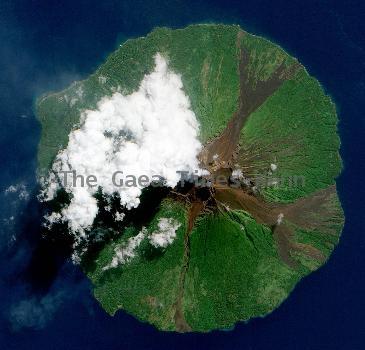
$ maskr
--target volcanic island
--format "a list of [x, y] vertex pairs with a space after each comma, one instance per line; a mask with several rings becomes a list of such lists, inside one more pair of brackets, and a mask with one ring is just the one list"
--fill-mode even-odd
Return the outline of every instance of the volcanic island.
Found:
[[[36, 114], [42, 126], [38, 157], [40, 173], [49, 178], [42, 184], [48, 194], [49, 208], [47, 231], [70, 237], [74, 249], [79, 251], [76, 260], [92, 282], [95, 297], [106, 312], [113, 316], [120, 309], [164, 331], [205, 332], [217, 329], [230, 329], [235, 323], [267, 315], [283, 302], [302, 278], [321, 267], [327, 260], [338, 242], [345, 221], [334, 182], [341, 171], [336, 108], [319, 83], [298, 61], [272, 42], [246, 32], [236, 25], [201, 24], [179, 29], [157, 28], [145, 37], [127, 40], [88, 78], [74, 83], [65, 90], [40, 96], [36, 104]], [[146, 187], [128, 191], [102, 185], [92, 191], [61, 186], [56, 170], [102, 171], [118, 162], [131, 169], [166, 170], [167, 185]], [[200, 170], [197, 179], [220, 178], [228, 181], [210, 181], [208, 186], [198, 186], [195, 181], [176, 182], [171, 170], [193, 171], [194, 161]], [[122, 161], [133, 153], [134, 157], [128, 164]], [[172, 164], [183, 164], [175, 170]], [[174, 156], [182, 161], [174, 163]]]

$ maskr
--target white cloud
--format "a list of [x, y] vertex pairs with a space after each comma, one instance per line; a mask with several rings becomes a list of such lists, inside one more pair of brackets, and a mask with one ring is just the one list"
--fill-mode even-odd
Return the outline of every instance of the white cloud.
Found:
[[172, 218], [160, 218], [158, 224], [158, 230], [154, 232], [149, 236], [149, 240], [152, 245], [157, 248], [160, 247], [165, 248], [173, 242], [176, 237], [176, 231], [181, 225], [179, 222]]
[[5, 190], [5, 194], [12, 193], [18, 192], [17, 191], [17, 186], [13, 185], [11, 185]]
[[29, 197], [29, 193], [25, 184], [21, 183], [20, 184], [14, 185], [9, 186], [5, 191], [5, 195], [7, 195], [11, 193], [15, 193], [18, 194], [18, 198], [21, 200], [27, 200]]
[[244, 177], [243, 173], [241, 169], [235, 169], [232, 171], [232, 175], [231, 176], [235, 178], [242, 179]]
[[98, 78], [99, 83], [104, 84], [107, 82], [107, 77], [100, 75]]
[[284, 216], [284, 214], [283, 213], [279, 213], [277, 220], [277, 225], [280, 225], [282, 223]]
[[[192, 111], [188, 96], [184, 93], [181, 77], [170, 70], [166, 59], [157, 53], [155, 57], [155, 68], [153, 72], [145, 76], [138, 90], [130, 95], [125, 96], [118, 92], [100, 101], [97, 110], [84, 111], [80, 128], [70, 133], [67, 148], [59, 153], [53, 166], [53, 172], [74, 170], [85, 178], [89, 175], [96, 176], [98, 185], [102, 187], [104, 195], [111, 195], [119, 192], [121, 205], [129, 209], [139, 206], [142, 187], [116, 187], [112, 181], [112, 175], [117, 171], [123, 171], [124, 175], [146, 175], [151, 179], [154, 174], [165, 177], [167, 186], [175, 187], [180, 179], [176, 171], [187, 171], [191, 173], [200, 168], [197, 158], [202, 146], [198, 139], [199, 126], [195, 115]], [[85, 231], [90, 228], [98, 212], [97, 203], [93, 196], [98, 188], [82, 188], [79, 182], [76, 187], [72, 187], [72, 181], [68, 181], [65, 190], [73, 196], [70, 205], [62, 210], [62, 219], [67, 221], [70, 229], [78, 239], [86, 238]], [[52, 199], [59, 187], [55, 176], [51, 173], [43, 193], [45, 201]]]
[[52, 213], [44, 216], [45, 221], [43, 225], [45, 227], [49, 229], [53, 226], [53, 224], [62, 220], [62, 216], [60, 213], [56, 213], [54, 212]]
[[123, 213], [116, 212], [114, 217], [115, 221], [123, 221], [123, 220], [125, 216], [125, 214]]
[[127, 242], [115, 248], [115, 254], [110, 264], [104, 267], [103, 270], [108, 270], [106, 269], [114, 268], [120, 265], [131, 261], [135, 257], [136, 253], [135, 251], [139, 246], [143, 240], [146, 236], [147, 232], [147, 228], [143, 228], [136, 236], [129, 238]]
[[84, 91], [83, 90], [82, 86], [79, 86], [76, 91], [77, 96], [81, 99], [83, 98]]
[[273, 172], [277, 170], [277, 165], [273, 163], [271, 164], [270, 165], [271, 172], [272, 170]]
[[134, 258], [136, 257], [136, 250], [147, 236], [150, 244], [157, 248], [165, 248], [171, 244], [172, 244], [176, 236], [176, 231], [181, 225], [178, 221], [172, 218], [160, 218], [158, 222], [158, 229], [149, 235], [146, 228], [144, 226], [142, 229], [137, 235], [130, 238], [125, 242], [117, 246], [114, 250], [115, 254], [111, 261], [108, 265], [103, 268], [103, 270], [107, 270], [111, 268], [115, 268], [119, 266], [130, 262]]
[[72, 98], [71, 99], [69, 103], [69, 106], [72, 107], [78, 102], [78, 98], [74, 97]]
[[231, 177], [234, 179], [241, 180], [239, 181], [247, 186], [251, 186], [250, 179], [245, 177], [244, 174], [241, 169], [234, 169], [232, 172]]

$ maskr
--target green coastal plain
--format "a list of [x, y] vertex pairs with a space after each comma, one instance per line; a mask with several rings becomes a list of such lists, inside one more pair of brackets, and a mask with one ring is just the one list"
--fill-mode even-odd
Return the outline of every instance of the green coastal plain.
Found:
[[[341, 173], [340, 142], [337, 132], [337, 118], [335, 106], [316, 79], [310, 76], [302, 65], [278, 46], [263, 38], [249, 34], [236, 25], [193, 25], [183, 29], [157, 28], [145, 37], [125, 41], [88, 79], [74, 83], [65, 90], [40, 97], [36, 105], [36, 112], [42, 127], [38, 156], [40, 175], [48, 172], [58, 152], [67, 146], [69, 133], [79, 126], [81, 112], [95, 108], [101, 99], [118, 91], [128, 95], [137, 90], [144, 76], [154, 70], [154, 55], [158, 52], [168, 58], [170, 69], [181, 75], [185, 93], [189, 96], [192, 108], [200, 124], [200, 140], [205, 147], [200, 160], [211, 173], [241, 169], [251, 183], [238, 189], [227, 186], [214, 186], [207, 200], [192, 188], [186, 195], [186, 201], [167, 191], [142, 223], [132, 220], [113, 229], [115, 235], [84, 258], [81, 266], [94, 285], [94, 296], [111, 316], [121, 309], [161, 330], [185, 332], [205, 332], [215, 329], [230, 329], [236, 322], [266, 315], [278, 307], [288, 296], [300, 280], [324, 264], [338, 243], [344, 221], [344, 215], [337, 195], [335, 178]], [[111, 261], [116, 247], [139, 233], [143, 225], [149, 233], [155, 231], [159, 218], [173, 218], [181, 224], [176, 233], [176, 239], [165, 249], [155, 250], [145, 239], [137, 250], [137, 257], [127, 263], [108, 270], [103, 269]], [[256, 180], [263, 177], [274, 185], [260, 187]], [[214, 155], [219, 155], [219, 161], [214, 161]], [[278, 179], [285, 182], [276, 186]]]

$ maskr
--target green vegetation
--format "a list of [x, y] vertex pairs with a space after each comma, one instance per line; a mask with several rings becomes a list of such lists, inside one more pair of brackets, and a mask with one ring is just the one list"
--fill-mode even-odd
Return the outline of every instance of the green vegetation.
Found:
[[[270, 313], [284, 301], [301, 278], [323, 265], [338, 242], [344, 219], [334, 182], [341, 169], [341, 160], [338, 153], [340, 142], [337, 133], [337, 118], [335, 107], [318, 82], [293, 58], [280, 48], [267, 40], [246, 33], [237, 26], [219, 25], [194, 25], [180, 30], [158, 28], [144, 38], [129, 40], [116, 50], [97, 71], [84, 81], [74, 83], [66, 90], [41, 97], [37, 104], [37, 114], [42, 126], [42, 135], [39, 147], [39, 172], [48, 172], [58, 151], [66, 146], [69, 132], [78, 125], [83, 110], [96, 108], [98, 101], [118, 91], [127, 95], [136, 90], [144, 76], [152, 70], [154, 65], [153, 56], [158, 52], [168, 57], [170, 68], [181, 75], [184, 87], [201, 127], [200, 141], [205, 145], [225, 130], [229, 121], [241, 111], [247, 112], [242, 129], [238, 133], [239, 143], [230, 166], [242, 169], [245, 176], [254, 179], [264, 176], [284, 183], [259, 189], [258, 194], [247, 191], [241, 198], [233, 192], [226, 195], [227, 203], [219, 203], [213, 208], [204, 207], [196, 216], [192, 216], [193, 201], [177, 201], [173, 195], [162, 202], [157, 213], [145, 227], [149, 234], [156, 229], [159, 218], [175, 218], [180, 224], [175, 241], [165, 249], [154, 249], [146, 237], [137, 249], [135, 258], [116, 268], [105, 269], [111, 262], [116, 248], [140, 232], [140, 228], [129, 226], [122, 229], [117, 239], [106, 242], [91, 264], [83, 265], [84, 270], [95, 286], [94, 294], [104, 309], [111, 315], [122, 309], [163, 330], [200, 331], [232, 327], [237, 321], [250, 319]], [[230, 203], [242, 206], [230, 209]]]
[[257, 224], [254, 220], [243, 212], [232, 211], [228, 214], [209, 215], [199, 220], [191, 235], [190, 262], [186, 280], [185, 289], [184, 307], [187, 321], [194, 330], [205, 331], [216, 328], [229, 328], [238, 320], [247, 320], [252, 317], [263, 315], [271, 311], [283, 301], [293, 288], [301, 274], [288, 268], [284, 263], [280, 261], [270, 229]]
[[174, 329], [174, 305], [178, 291], [180, 271], [183, 259], [184, 247], [184, 234], [186, 230], [186, 210], [183, 205], [170, 201], [164, 201], [160, 209], [147, 228], [148, 234], [157, 229], [158, 218], [173, 218], [182, 224], [177, 231], [177, 236], [173, 243], [166, 249], [158, 249], [151, 246], [146, 237], [136, 251], [136, 257], [116, 268], [104, 269], [108, 265], [115, 254], [114, 249], [124, 243], [131, 237], [138, 233], [133, 227], [127, 228], [118, 240], [107, 245], [100, 253], [96, 261], [94, 270], [88, 269], [86, 272], [95, 285], [94, 295], [109, 314], [113, 314], [121, 308], [143, 320], [154, 324], [160, 328], [170, 330]]
[[[272, 177], [285, 182], [283, 186], [271, 186], [263, 190], [263, 194], [270, 200], [288, 202], [305, 196], [315, 191], [333, 184], [341, 168], [341, 161], [338, 153], [339, 145], [339, 138], [336, 133], [337, 118], [334, 105], [324, 93], [318, 82], [307, 74], [302, 67], [293, 79], [288, 80], [251, 115], [241, 133], [241, 147], [250, 159], [245, 160], [245, 155], [241, 161], [249, 168], [248, 172], [253, 177], [267, 174], [271, 164], [277, 165], [277, 169]], [[289, 181], [295, 181], [295, 177], [299, 183], [290, 185]], [[260, 153], [260, 157], [252, 157], [253, 153]]]
[[275, 72], [281, 64], [289, 66], [297, 61], [288, 55], [284, 50], [270, 42], [262, 38], [246, 33], [242, 38], [243, 49], [248, 53], [249, 58], [248, 69], [248, 77], [254, 87], [256, 86], [258, 81], [263, 82], [267, 81]]
[[238, 65], [238, 53], [236, 45], [238, 26], [212, 25], [198, 25], [189, 27], [183, 30], [173, 30], [165, 28], [158, 28], [146, 37], [128, 40], [116, 51], [110, 55], [105, 63], [93, 74], [86, 80], [75, 83], [66, 90], [41, 97], [37, 103], [36, 113], [40, 120], [43, 128], [39, 149], [38, 159], [40, 172], [44, 172], [49, 169], [58, 151], [67, 145], [68, 135], [74, 126], [78, 125], [82, 111], [89, 109], [95, 109], [98, 101], [118, 91], [129, 94], [136, 90], [144, 76], [153, 70], [154, 62], [153, 58], [157, 51], [169, 58], [171, 70], [181, 74], [185, 91], [190, 98], [193, 109], [201, 125], [201, 141], [205, 142], [222, 131], [236, 109], [239, 91], [239, 81], [237, 73]]

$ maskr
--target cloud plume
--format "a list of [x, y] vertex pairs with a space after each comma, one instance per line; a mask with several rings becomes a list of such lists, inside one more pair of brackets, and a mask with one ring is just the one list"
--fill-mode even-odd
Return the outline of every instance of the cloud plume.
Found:
[[[118, 92], [100, 101], [96, 110], [85, 111], [81, 117], [81, 126], [70, 133], [67, 147], [58, 154], [53, 166], [53, 172], [74, 171], [85, 178], [90, 175], [97, 176], [97, 185], [101, 187], [105, 195], [119, 194], [121, 204], [128, 209], [137, 207], [140, 202], [139, 198], [143, 188], [139, 185], [132, 187], [119, 187], [112, 182], [112, 174], [120, 170], [125, 174], [138, 176], [145, 175], [151, 179], [156, 174], [166, 179], [166, 185], [170, 187], [176, 186], [180, 178], [176, 171], [187, 171], [191, 173], [200, 168], [197, 158], [202, 146], [199, 140], [199, 125], [191, 107], [188, 96], [184, 93], [181, 77], [169, 69], [167, 60], [157, 52], [155, 56], [155, 69], [142, 80], [138, 91], [126, 96]], [[72, 195], [71, 203], [57, 216], [50, 216], [51, 220], [61, 220], [66, 222], [77, 239], [84, 239], [87, 235], [86, 231], [91, 227], [98, 212], [97, 202], [94, 196], [98, 187], [83, 187], [79, 184], [74, 187], [70, 178], [65, 185], [65, 190]], [[43, 193], [45, 200], [52, 200], [59, 185], [51, 175]]]

